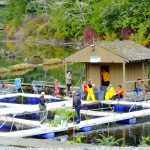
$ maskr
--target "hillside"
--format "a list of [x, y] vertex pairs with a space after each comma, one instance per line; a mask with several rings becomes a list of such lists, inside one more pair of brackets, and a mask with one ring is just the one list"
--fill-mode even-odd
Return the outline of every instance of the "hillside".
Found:
[[[3, 13], [5, 22], [5, 26], [6, 40], [16, 40], [23, 41], [29, 47], [33, 48], [31, 43], [47, 44], [52, 45], [67, 45], [80, 48], [85, 44], [91, 43], [93, 40], [112, 40], [117, 38], [122, 40], [126, 39], [130, 39], [135, 41], [143, 45], [147, 45], [150, 40], [150, 28], [149, 24], [150, 20], [150, 1], [148, 0], [141, 1], [117, 0], [88, 0], [90, 1], [85, 0], [81, 1], [77, 0], [65, 0], [61, 1], [55, 0], [8, 0], [8, 4], [5, 9]], [[10, 49], [14, 49], [11, 44], [7, 44], [6, 48]]]
[[3, 45], [1, 44], [0, 52], [1, 56], [0, 61], [1, 67], [8, 67], [6, 66], [22, 63], [41, 64], [45, 59], [58, 58], [63, 58], [86, 45], [93, 43], [93, 41], [99, 40], [100, 41], [105, 40], [109, 41], [110, 40], [118, 39], [122, 40], [129, 39], [148, 47], [150, 47], [150, 25], [149, 27], [150, 19], [150, 1], [146, 0], [140, 1], [142, 0], [133, 1], [135, 0], [95, 0], [62, 0], [64, 1], [56, 0], [7, 0], [7, 5], [2, 9], [0, 9], [0, 17], [3, 23], [4, 30], [4, 34], [1, 33], [0, 36], [4, 41]]

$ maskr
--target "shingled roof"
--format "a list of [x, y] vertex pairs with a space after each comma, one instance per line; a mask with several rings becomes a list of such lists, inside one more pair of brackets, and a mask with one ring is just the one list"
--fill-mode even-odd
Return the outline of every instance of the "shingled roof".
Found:
[[147, 48], [141, 45], [129, 40], [120, 41], [116, 40], [117, 41], [112, 41], [98, 42], [94, 45], [102, 47], [121, 57], [129, 61], [143, 60], [150, 59], [150, 49]]

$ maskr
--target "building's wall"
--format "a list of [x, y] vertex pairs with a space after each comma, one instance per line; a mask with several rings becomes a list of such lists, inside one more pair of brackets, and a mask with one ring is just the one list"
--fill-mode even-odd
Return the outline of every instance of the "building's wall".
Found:
[[[115, 89], [119, 84], [123, 86], [123, 64], [121, 63], [100, 63], [95, 64], [87, 63], [86, 68], [86, 74], [87, 80], [90, 79], [91, 79], [94, 84], [98, 87], [100, 87], [101, 83], [100, 74], [100, 67], [103, 66], [109, 66], [110, 82], [113, 86]], [[143, 70], [142, 66], [142, 62], [137, 62], [133, 63], [126, 63], [125, 68], [126, 73], [125, 74], [125, 80], [127, 83], [125, 85], [125, 89], [126, 91], [130, 91], [135, 90], [135, 82], [127, 82], [130, 81], [136, 81], [138, 79], [143, 79], [142, 77], [143, 75], [142, 70]]]
[[115, 64], [117, 63], [114, 63], [110, 64], [110, 81], [114, 88], [115, 88], [119, 85], [123, 85], [123, 65], [124, 64], [120, 63]]
[[87, 63], [87, 68], [86, 66], [87, 72], [87, 76], [86, 77], [88, 82], [89, 79], [92, 80], [92, 84], [93, 83], [97, 86], [95, 87], [100, 87], [100, 65], [98, 64]]
[[123, 68], [122, 70], [122, 64], [115, 63], [109, 64], [110, 63], [106, 64], [108, 63], [93, 64], [87, 63], [87, 68], [86, 66], [87, 72], [86, 70], [87, 75], [86, 73], [87, 80], [90, 79], [91, 79], [94, 84], [98, 87], [102, 86], [101, 85], [101, 78], [100, 73], [101, 75], [100, 70], [101, 66], [109, 66], [110, 82], [114, 87], [115, 89], [120, 83], [122, 86], [123, 82], [122, 72]]
[[134, 90], [135, 88], [135, 82], [129, 82], [127, 81], [136, 81], [138, 79], [142, 79], [142, 75], [143, 77], [142, 72], [142, 62], [137, 62], [133, 63], [126, 63], [126, 82], [127, 82], [129, 83], [126, 83], [126, 89], [130, 91], [130, 90]]

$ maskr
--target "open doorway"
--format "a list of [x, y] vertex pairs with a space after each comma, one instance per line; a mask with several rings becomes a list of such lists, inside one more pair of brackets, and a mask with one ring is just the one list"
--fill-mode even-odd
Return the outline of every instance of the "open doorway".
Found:
[[100, 76], [101, 86], [108, 86], [110, 83], [109, 68], [109, 66], [101, 66], [100, 69]]

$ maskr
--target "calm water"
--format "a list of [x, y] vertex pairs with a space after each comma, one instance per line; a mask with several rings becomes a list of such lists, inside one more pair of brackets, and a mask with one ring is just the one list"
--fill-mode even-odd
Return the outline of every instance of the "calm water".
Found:
[[[96, 139], [100, 139], [102, 134], [103, 135], [106, 137], [108, 137], [112, 136], [116, 139], [123, 139], [119, 142], [120, 146], [138, 146], [140, 143], [142, 136], [147, 137], [145, 136], [150, 136], [150, 124], [149, 117], [145, 117], [137, 120], [139, 123], [136, 124], [132, 125], [128, 125], [118, 124], [112, 126], [114, 127], [103, 127], [103, 130], [100, 126], [99, 129], [92, 131], [85, 133], [87, 132], [81, 132], [69, 134], [69, 133], [65, 135], [56, 137], [55, 140], [64, 141], [73, 141], [73, 140], [76, 135], [79, 139], [80, 136], [82, 140], [82, 143], [97, 144]], [[149, 122], [140, 123], [140, 122], [146, 121], [146, 120]]]

